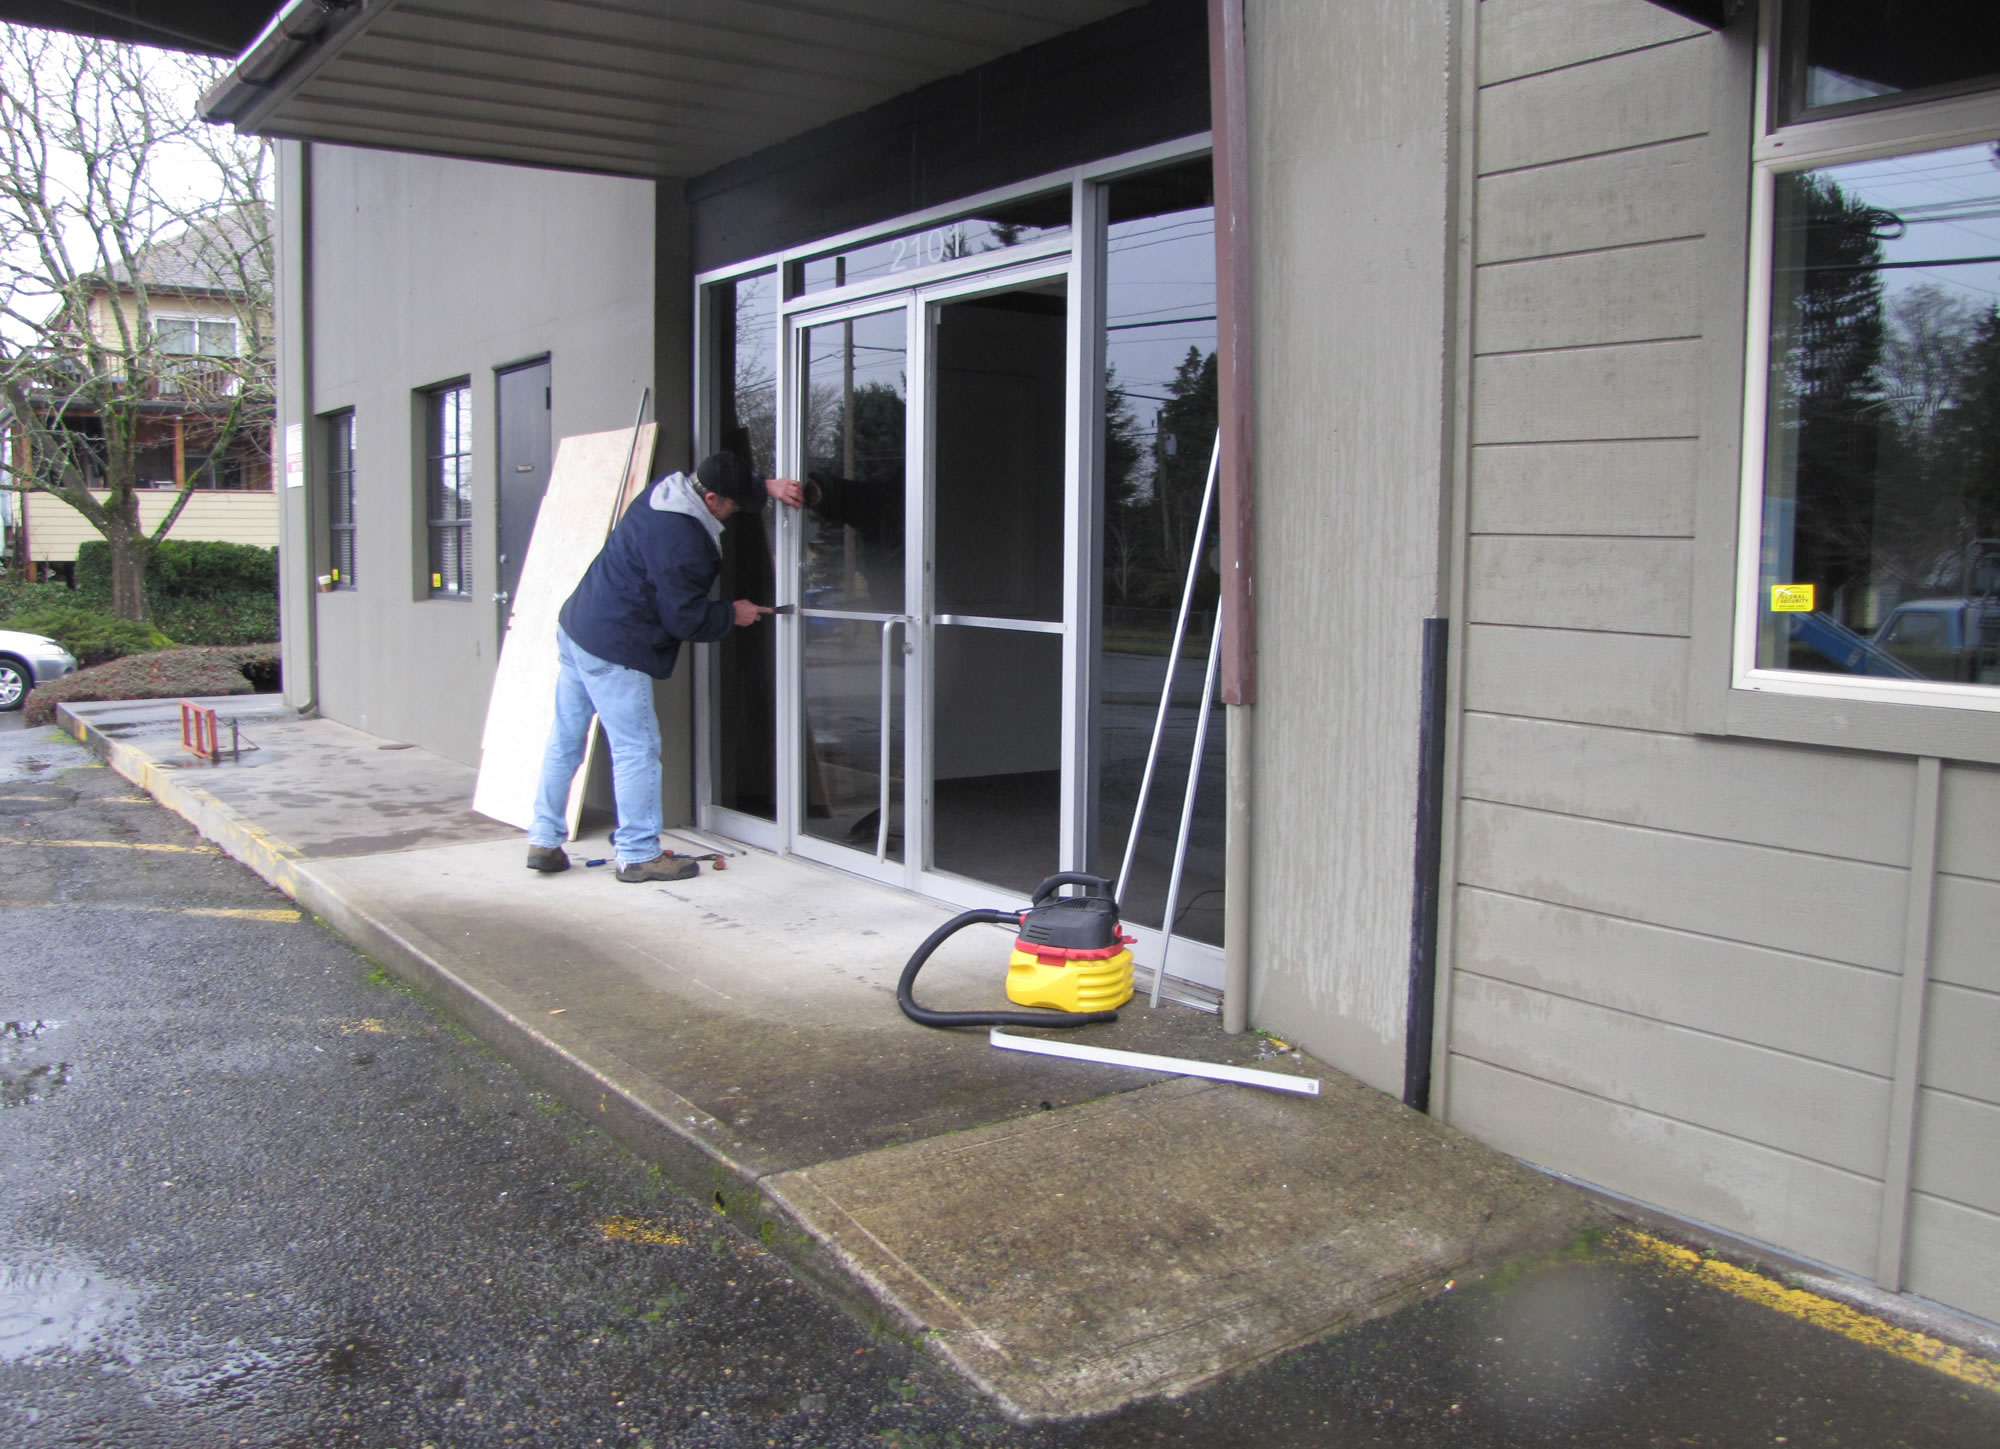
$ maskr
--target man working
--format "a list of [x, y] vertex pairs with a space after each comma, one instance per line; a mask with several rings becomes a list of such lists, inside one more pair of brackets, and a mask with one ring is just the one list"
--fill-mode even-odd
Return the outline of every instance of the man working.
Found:
[[571, 863], [563, 850], [570, 785], [585, 750], [591, 714], [602, 720], [609, 738], [618, 824], [611, 837], [620, 882], [680, 881], [698, 875], [698, 863], [662, 853], [660, 735], [653, 699], [653, 681], [670, 677], [682, 642], [716, 642], [734, 627], [749, 627], [773, 609], [750, 601], [709, 599], [720, 566], [722, 523], [739, 509], [760, 508], [766, 496], [798, 508], [803, 496], [801, 484], [789, 479], [758, 480], [736, 453], [717, 453], [701, 462], [693, 478], [678, 472], [663, 478], [630, 506], [559, 613], [556, 716], [549, 738], [529, 833], [528, 868], [545, 873], [564, 871]]

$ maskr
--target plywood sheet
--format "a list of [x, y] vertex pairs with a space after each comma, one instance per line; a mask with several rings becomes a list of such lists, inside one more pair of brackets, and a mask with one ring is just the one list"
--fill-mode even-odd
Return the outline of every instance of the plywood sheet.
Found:
[[631, 429], [575, 436], [561, 439], [516, 589], [510, 625], [501, 648], [482, 743], [482, 757], [472, 808], [492, 818], [526, 829], [531, 822], [535, 789], [554, 712], [557, 616], [626, 504], [644, 486], [650, 469], [656, 426], [648, 422], [639, 428], [636, 449]]

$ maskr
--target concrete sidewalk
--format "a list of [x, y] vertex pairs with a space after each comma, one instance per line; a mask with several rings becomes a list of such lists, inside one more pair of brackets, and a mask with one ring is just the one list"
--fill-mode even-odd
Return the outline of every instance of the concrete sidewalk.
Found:
[[[270, 698], [209, 700], [253, 747], [238, 762], [207, 765], [182, 750], [174, 703], [64, 705], [62, 721], [125, 775], [674, 1178], [900, 1333], [922, 1336], [1018, 1419], [1098, 1415], [1140, 1397], [1177, 1393], [1440, 1289], [1448, 1279], [1520, 1253], [1556, 1249], [1598, 1218], [1584, 1197], [1263, 1037], [1225, 1037], [1214, 1015], [1135, 1001], [1117, 1023], [1067, 1035], [1101, 1045], [1321, 1077], [1317, 1098], [993, 1050], [982, 1032], [935, 1032], [909, 1023], [894, 1006], [894, 985], [909, 951], [951, 913], [933, 904], [793, 859], [750, 851], [684, 885], [631, 887], [580, 862], [609, 846], [571, 847], [578, 868], [550, 878], [525, 871], [522, 833], [471, 813], [472, 769], [323, 720], [300, 720]], [[1001, 1005], [1008, 935], [981, 926], [955, 936], [926, 969], [919, 995], [946, 1009]]]

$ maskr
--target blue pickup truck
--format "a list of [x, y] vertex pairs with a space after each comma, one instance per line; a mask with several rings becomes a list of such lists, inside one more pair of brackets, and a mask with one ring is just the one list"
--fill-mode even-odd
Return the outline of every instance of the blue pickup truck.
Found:
[[1955, 597], [1906, 601], [1892, 609], [1872, 636], [1872, 643], [1925, 678], [1966, 683], [2000, 683], [2000, 597], [1972, 598]]

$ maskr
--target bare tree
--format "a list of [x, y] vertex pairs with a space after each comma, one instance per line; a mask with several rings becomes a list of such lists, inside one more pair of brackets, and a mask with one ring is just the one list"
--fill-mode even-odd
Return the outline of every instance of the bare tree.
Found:
[[[115, 611], [128, 620], [149, 618], [143, 582], [146, 560], [179, 516], [193, 490], [246, 463], [267, 469], [273, 397], [270, 335], [271, 243], [264, 143], [211, 129], [194, 117], [194, 100], [219, 71], [219, 62], [8, 25], [0, 28], [0, 407], [11, 434], [0, 488], [53, 495], [83, 515], [110, 544]], [[164, 483], [178, 493], [150, 533], [141, 520], [139, 489]]]

